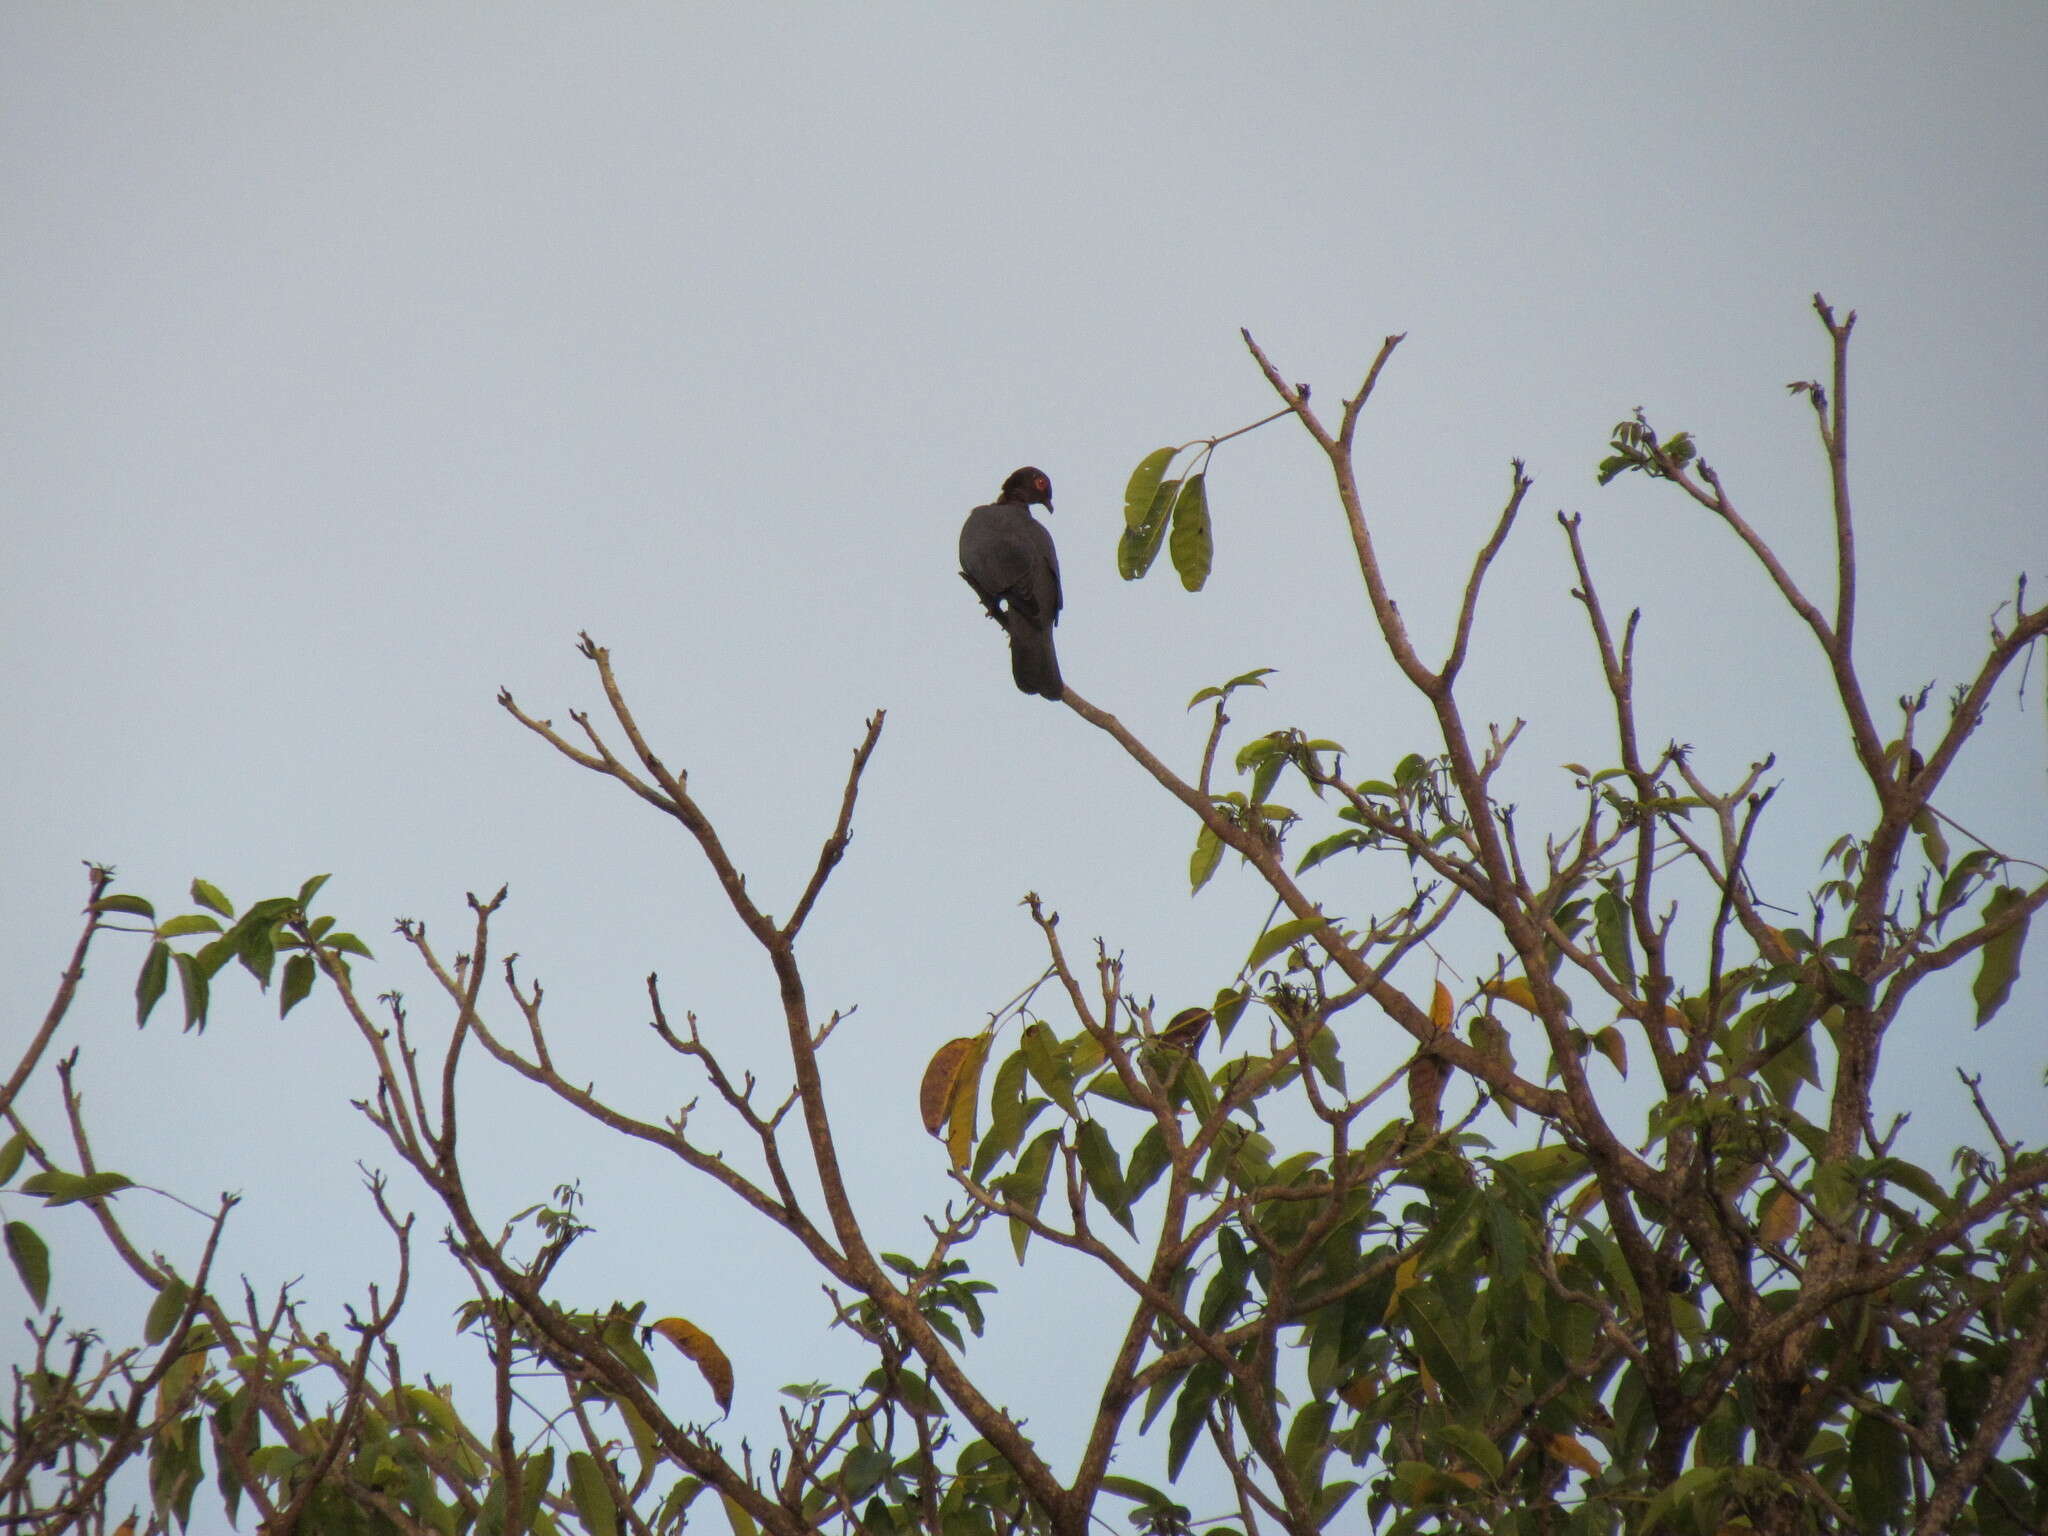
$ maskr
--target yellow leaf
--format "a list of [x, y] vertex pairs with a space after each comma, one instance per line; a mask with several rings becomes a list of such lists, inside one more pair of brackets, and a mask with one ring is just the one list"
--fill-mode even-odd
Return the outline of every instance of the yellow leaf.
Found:
[[948, 1119], [949, 1110], [962, 1065], [974, 1048], [978, 1037], [960, 1037], [945, 1042], [932, 1056], [923, 1075], [919, 1097], [921, 1118], [928, 1133], [938, 1135]]
[[1759, 1225], [1759, 1234], [1763, 1241], [1776, 1245], [1783, 1245], [1798, 1230], [1801, 1208], [1795, 1195], [1789, 1189], [1780, 1189], [1765, 1202]]
[[1601, 1469], [1598, 1462], [1578, 1439], [1569, 1434], [1555, 1433], [1543, 1437], [1544, 1448], [1553, 1458], [1590, 1477], [1598, 1475]]
[[714, 1398], [722, 1413], [730, 1411], [733, 1389], [733, 1371], [728, 1357], [707, 1333], [684, 1319], [671, 1317], [658, 1320], [651, 1325], [652, 1329], [666, 1339], [695, 1364], [711, 1389]]
[[1435, 983], [1430, 1016], [1432, 1025], [1440, 1032], [1451, 1028], [1454, 1016], [1454, 1002], [1448, 987], [1439, 979]]
[[1625, 1079], [1628, 1072], [1626, 1040], [1617, 1026], [1609, 1025], [1593, 1034], [1593, 1044], [1616, 1068], [1619, 1074]]
[[1483, 984], [1482, 991], [1514, 1004], [1533, 1014], [1538, 1012], [1537, 1001], [1532, 987], [1526, 976], [1515, 976]]
[[1759, 945], [1765, 952], [1766, 958], [1777, 964], [1793, 964], [1796, 960], [1796, 956], [1783, 930], [1764, 924], [1763, 931], [1766, 941]]
[[1419, 1255], [1412, 1255], [1400, 1263], [1395, 1272], [1394, 1283], [1385, 1312], [1383, 1320], [1391, 1320], [1394, 1316], [1402, 1294], [1419, 1282]]
[[968, 1051], [955, 1070], [948, 1115], [946, 1140], [951, 1163], [957, 1169], [967, 1168], [972, 1153], [981, 1073], [991, 1042], [991, 1036], [986, 1033], [970, 1041]]

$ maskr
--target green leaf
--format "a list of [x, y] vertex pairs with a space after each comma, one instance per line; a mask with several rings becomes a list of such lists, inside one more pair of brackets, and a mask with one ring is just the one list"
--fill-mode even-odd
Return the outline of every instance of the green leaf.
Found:
[[1504, 1475], [1505, 1465], [1501, 1452], [1490, 1437], [1467, 1425], [1452, 1423], [1439, 1427], [1435, 1432], [1436, 1437], [1453, 1448], [1475, 1469], [1496, 1482]]
[[314, 897], [331, 877], [327, 874], [321, 874], [310, 878], [302, 884], [296, 898], [296, 905], [303, 910], [309, 910]]
[[1254, 945], [1246, 962], [1246, 969], [1254, 969], [1270, 958], [1324, 927], [1329, 920], [1319, 916], [1305, 918], [1295, 918], [1269, 928]]
[[1139, 579], [1147, 573], [1157, 556], [1168, 527], [1168, 515], [1179, 490], [1180, 481], [1169, 479], [1160, 483], [1144, 518], [1136, 526], [1127, 526], [1118, 543], [1118, 572], [1127, 580]]
[[1106, 1131], [1098, 1121], [1091, 1119], [1081, 1122], [1077, 1132], [1076, 1150], [1087, 1185], [1119, 1224], [1135, 1235], [1130, 1216], [1121, 1163]]
[[204, 1476], [200, 1456], [203, 1439], [203, 1419], [195, 1414], [166, 1424], [152, 1436], [148, 1481], [151, 1495], [157, 1509], [167, 1513], [181, 1531], [189, 1526], [191, 1501]]
[[[1988, 1023], [2004, 1004], [2019, 973], [2020, 960], [2031, 915], [2023, 911], [2013, 926], [1990, 940], [1983, 946], [1978, 973], [1971, 987], [1976, 1006], [1975, 1024], [1980, 1027]], [[2027, 893], [2015, 887], [2000, 887], [1989, 899], [1984, 910], [1984, 921], [1988, 924], [2000, 920], [2015, 908], [2024, 908]]]
[[13, 1179], [23, 1160], [29, 1143], [26, 1133], [17, 1133], [0, 1146], [0, 1185], [4, 1185]]
[[317, 967], [311, 956], [301, 953], [291, 956], [286, 962], [280, 994], [279, 1018], [283, 1018], [312, 991], [317, 975]]
[[1214, 874], [1220, 862], [1224, 846], [1217, 834], [1207, 825], [1203, 825], [1198, 832], [1196, 845], [1190, 860], [1191, 894], [1199, 892]]
[[[1483, 1014], [1473, 1019], [1470, 1026], [1471, 1044], [1490, 1061], [1497, 1061], [1509, 1069], [1513, 1069], [1514, 1061], [1510, 1035], [1505, 1025], [1493, 1014]], [[1506, 1100], [1499, 1107], [1507, 1108]]]
[[[1155, 1122], [1145, 1131], [1136, 1145], [1125, 1169], [1124, 1192], [1128, 1202], [1136, 1203], [1170, 1165], [1163, 1133], [1159, 1125]], [[1192, 1074], [1199, 1074], [1199, 1067], [1189, 1067], [1182, 1063], [1183, 1068]]]
[[244, 913], [237, 927], [260, 927], [268, 930], [298, 908], [298, 903], [294, 897], [270, 897], [256, 902]]
[[1637, 977], [1629, 929], [1629, 913], [1614, 891], [1601, 892], [1594, 902], [1596, 938], [1601, 952], [1611, 972], [1626, 985], [1633, 986]]
[[50, 1280], [48, 1248], [33, 1228], [22, 1222], [11, 1221], [5, 1224], [4, 1242], [8, 1255], [38, 1311], [42, 1310], [47, 1300]]
[[1923, 807], [1913, 818], [1911, 825], [1920, 839], [1924, 855], [1937, 873], [1946, 874], [1948, 867], [1950, 850], [1937, 818], [1930, 808]]
[[1125, 527], [1136, 530], [1144, 524], [1152, 508], [1166, 470], [1178, 450], [1171, 447], [1164, 447], [1149, 453], [1138, 463], [1127, 482], [1124, 505]]
[[191, 959], [202, 978], [209, 982], [235, 958], [241, 934], [231, 929], [191, 954]]
[[721, 1491], [719, 1495], [734, 1536], [758, 1536], [759, 1527], [754, 1520], [732, 1496]]
[[167, 939], [197, 933], [220, 933], [223, 927], [217, 918], [201, 913], [193, 913], [171, 918], [156, 929], [158, 939]]
[[1460, 1334], [1455, 1324], [1448, 1316], [1432, 1285], [1425, 1281], [1401, 1292], [1397, 1304], [1398, 1315], [1408, 1328], [1410, 1342], [1436, 1379], [1450, 1406], [1461, 1409], [1470, 1404], [1474, 1395], [1472, 1382], [1452, 1340]]
[[1052, 1030], [1042, 1022], [1034, 1022], [1023, 1031], [1021, 1047], [1029, 1072], [1067, 1114], [1075, 1116], [1079, 1113], [1072, 1086], [1072, 1074]]
[[191, 896], [194, 901], [220, 915], [232, 920], [235, 915], [232, 903], [217, 887], [202, 879], [195, 878], [191, 887]]
[[[631, 1309], [617, 1308], [607, 1317], [599, 1331], [600, 1337], [606, 1345], [633, 1374], [651, 1388], [658, 1384], [658, 1375], [652, 1362], [641, 1346], [639, 1336], [644, 1336], [636, 1324], [641, 1307], [637, 1305]], [[685, 1351], [702, 1372], [703, 1367], [694, 1353]]]
[[1239, 773], [1253, 772], [1253, 780], [1249, 793], [1249, 800], [1255, 804], [1266, 801], [1277, 783], [1280, 774], [1292, 760], [1292, 746], [1287, 732], [1277, 732], [1253, 739], [1238, 752], [1235, 765]]
[[1824, 1219], [1836, 1223], [1844, 1223], [1855, 1213], [1857, 1198], [1857, 1182], [1849, 1166], [1841, 1162], [1823, 1162], [1815, 1169], [1808, 1183], [1808, 1192]]
[[1099, 1485], [1102, 1491], [1139, 1504], [1166, 1505], [1172, 1502], [1163, 1491], [1135, 1479], [1112, 1474], [1103, 1476]]
[[57, 1170], [47, 1170], [24, 1180], [19, 1187], [21, 1193], [43, 1197], [47, 1206], [54, 1207], [112, 1195], [133, 1186], [133, 1181], [122, 1174], [104, 1171], [90, 1175], [79, 1175]]
[[592, 1536], [615, 1536], [618, 1529], [616, 1507], [609, 1487], [595, 1458], [586, 1452], [570, 1452], [567, 1459], [567, 1476], [571, 1498], [583, 1523]]
[[152, 945], [138, 976], [135, 992], [137, 1003], [136, 1021], [139, 1028], [144, 1023], [166, 989], [172, 952], [166, 944], [158, 942]]
[[1296, 1414], [1285, 1439], [1284, 1455], [1296, 1477], [1313, 1496], [1321, 1487], [1321, 1468], [1331, 1449], [1329, 1431], [1335, 1410], [1334, 1402], [1324, 1400], [1307, 1402]]
[[[1042, 1133], [1033, 1141], [1019, 1160], [1016, 1170], [999, 1181], [999, 1189], [1011, 1203], [1035, 1215], [1042, 1204], [1053, 1158], [1060, 1142], [1060, 1130], [1056, 1127]], [[1029, 1226], [1014, 1215], [1011, 1219], [1011, 1235], [1017, 1259], [1021, 1264], [1031, 1233]]]
[[1864, 1530], [1895, 1530], [1902, 1516], [1908, 1492], [1907, 1443], [1898, 1428], [1889, 1421], [1868, 1413], [1856, 1415], [1849, 1435], [1849, 1465], [1852, 1502]]
[[1307, 850], [1297, 864], [1296, 873], [1303, 873], [1339, 853], [1372, 846], [1372, 835], [1356, 829], [1347, 829], [1320, 840]]
[[1936, 1210], [1943, 1210], [1949, 1204], [1950, 1193], [1930, 1172], [1918, 1166], [1894, 1157], [1884, 1157], [1874, 1161], [1869, 1171], [1871, 1178], [1887, 1180], [1900, 1186]]
[[1210, 573], [1213, 551], [1211, 524], [1205, 494], [1205, 474], [1197, 473], [1184, 480], [1174, 505], [1170, 543], [1171, 555], [1184, 589], [1191, 592], [1200, 590]]
[[1334, 1030], [1325, 1024], [1308, 1037], [1303, 1048], [1304, 1054], [1321, 1078], [1331, 1087], [1342, 1092], [1345, 1086], [1345, 1071]]
[[1551, 1144], [1515, 1153], [1500, 1159], [1500, 1163], [1529, 1185], [1542, 1198], [1549, 1198], [1580, 1178], [1588, 1171], [1590, 1165], [1584, 1154], [1567, 1146]]
[[846, 1497], [856, 1500], [863, 1498], [879, 1484], [893, 1466], [894, 1458], [886, 1447], [875, 1444], [855, 1446], [840, 1466], [838, 1477], [843, 1483]]
[[1263, 678], [1274, 673], [1276, 669], [1268, 667], [1260, 667], [1231, 679], [1225, 685], [1205, 687], [1192, 696], [1187, 707], [1190, 711], [1195, 705], [1210, 699], [1225, 699], [1238, 688], [1249, 686], [1265, 687]]
[[1225, 1384], [1223, 1368], [1213, 1360], [1205, 1358], [1190, 1371], [1177, 1399], [1169, 1431], [1167, 1468], [1169, 1480], [1176, 1479], [1185, 1464], [1196, 1437], [1204, 1426], [1209, 1408]]
[[1854, 973], [1839, 967], [1827, 966], [1825, 970], [1829, 986], [1839, 1000], [1850, 1007], [1867, 1008], [1871, 1005], [1872, 995], [1868, 982]]
[[1087, 1094], [1132, 1108], [1143, 1108], [1141, 1101], [1130, 1092], [1114, 1067], [1101, 1070], [1082, 1090]]
[[144, 1332], [146, 1342], [153, 1345], [160, 1344], [171, 1335], [185, 1310], [190, 1296], [189, 1287], [181, 1280], [174, 1278], [159, 1291], [146, 1316]]
[[257, 981], [260, 987], [267, 990], [274, 965], [275, 949], [273, 938], [274, 924], [252, 922], [246, 919], [238, 926], [234, 935], [236, 957]]
[[1820, 1086], [1818, 1061], [1812, 1033], [1810, 1011], [1802, 1006], [1792, 1015], [1797, 1033], [1786, 1033], [1780, 1028], [1774, 1029], [1772, 1042], [1758, 1072], [1777, 1103], [1788, 1110], [1793, 1106], [1802, 1083]]
[[[1723, 1487], [1733, 1474], [1734, 1469], [1722, 1467], [1696, 1466], [1682, 1473], [1650, 1502], [1642, 1515], [1640, 1529], [1656, 1530], [1676, 1516], [1691, 1514], [1696, 1500]], [[1695, 1522], [1698, 1528], [1705, 1528], [1705, 1522]]]
[[535, 1518], [552, 1479], [556, 1449], [551, 1445], [539, 1453], [524, 1458], [524, 1466], [522, 1502], [524, 1509], [524, 1529], [535, 1530]]
[[209, 988], [208, 973], [201, 958], [181, 952], [174, 952], [172, 957], [179, 976], [185, 1012], [185, 1030], [203, 1029], [209, 1005]]

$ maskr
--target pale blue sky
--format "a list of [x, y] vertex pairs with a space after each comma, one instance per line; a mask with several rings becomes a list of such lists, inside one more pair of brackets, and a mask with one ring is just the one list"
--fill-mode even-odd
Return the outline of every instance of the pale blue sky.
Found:
[[[807, 869], [867, 711], [890, 709], [852, 846], [806, 951], [814, 1000], [861, 1010], [833, 1059], [853, 1157], [884, 1232], [910, 1246], [909, 1204], [945, 1187], [913, 1113], [916, 1068], [1039, 970], [1018, 895], [1041, 891], [1076, 945], [1100, 932], [1163, 1002], [1202, 999], [1235, 968], [1265, 902], [1231, 871], [1193, 903], [1183, 887], [1190, 821], [1071, 713], [1012, 691], [998, 638], [953, 572], [958, 520], [1025, 461], [1054, 476], [1069, 609], [1058, 636], [1068, 681], [1183, 763], [1199, 741], [1187, 696], [1256, 664], [1282, 671], [1239, 715], [1246, 733], [1300, 722], [1382, 766], [1425, 744], [1421, 715], [1373, 644], [1317, 456], [1284, 424], [1225, 447], [1213, 468], [1218, 574], [1200, 597], [1113, 572], [1122, 479], [1147, 449], [1239, 426], [1272, 408], [1237, 327], [1332, 403], [1351, 390], [1384, 333], [1408, 332], [1361, 435], [1379, 534], [1404, 611], [1431, 636], [1522, 455], [1537, 485], [1483, 614], [1468, 713], [1529, 720], [1517, 793], [1533, 807], [1605, 740], [1552, 511], [1582, 509], [1614, 609], [1643, 602], [1646, 730], [1695, 742], [1717, 774], [1778, 749], [1789, 780], [1770, 857], [1796, 891], [1838, 829], [1841, 739], [1798, 631], [1722, 535], [1649, 486], [1593, 487], [1608, 428], [1634, 405], [1697, 435], [1753, 518], [1818, 588], [1829, 543], [1809, 418], [1782, 386], [1825, 367], [1812, 291], [1859, 310], [1853, 429], [1866, 555], [1864, 665], [1879, 697], [1954, 680], [2019, 569], [2047, 575], [2035, 443], [2048, 412], [2047, 18], [2037, 6], [375, 6], [8, 6], [0, 7], [0, 490], [10, 530], [0, 585], [9, 722], [1, 937], [11, 1018], [40, 1015], [93, 857], [166, 902], [201, 873], [245, 900], [332, 870], [326, 900], [380, 949], [374, 984], [428, 997], [387, 928], [402, 912], [454, 941], [465, 889], [513, 888], [501, 938], [548, 981], [561, 1054], [644, 1110], [696, 1092], [645, 1044], [641, 979], [651, 968], [736, 1056], [772, 1067], [772, 994], [691, 848], [621, 794], [549, 757], [492, 704], [501, 683], [538, 714], [599, 702], [570, 642], [587, 626], [777, 912]], [[243, 1189], [230, 1262], [332, 1308], [385, 1266], [352, 1163], [391, 1164], [343, 1101], [370, 1081], [339, 1013], [320, 999], [280, 1026], [232, 990], [204, 1044], [126, 1023], [131, 956], [107, 945], [71, 1029], [105, 1162], [194, 1198]], [[773, 1385], [817, 1373], [813, 1276], [694, 1182], [585, 1135], [532, 1095], [473, 1069], [470, 1135], [503, 1212], [581, 1176], [599, 1232], [567, 1281], [698, 1319], [741, 1359], [740, 1421], [770, 1423]], [[1912, 1024], [1915, 1111], [1953, 1110], [1947, 1060], [2007, 1061], [2006, 1109], [2038, 1135], [2041, 988], [2032, 985], [1991, 1033], [1933, 1013]], [[2037, 856], [2045, 845], [2040, 674], [2023, 712], [2008, 689], [1954, 813]], [[1044, 1358], [1012, 1363], [999, 1394], [1052, 1422], [1074, 1389]], [[415, 1354], [434, 1360], [451, 1291], [436, 1269], [412, 1320]], [[173, 1253], [197, 1242], [190, 1218], [135, 1200], [136, 1223]], [[1386, 895], [1347, 870], [1326, 886], [1338, 911]], [[61, 1282], [86, 1234], [55, 1212]], [[1051, 1327], [1041, 1291], [1005, 1327]]]

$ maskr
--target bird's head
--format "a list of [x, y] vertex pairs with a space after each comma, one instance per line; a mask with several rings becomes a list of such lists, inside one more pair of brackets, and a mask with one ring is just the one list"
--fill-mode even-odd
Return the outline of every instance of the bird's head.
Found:
[[1051, 481], [1040, 469], [1027, 466], [1014, 471], [1004, 482], [1000, 500], [1044, 505], [1050, 513], [1053, 509]]

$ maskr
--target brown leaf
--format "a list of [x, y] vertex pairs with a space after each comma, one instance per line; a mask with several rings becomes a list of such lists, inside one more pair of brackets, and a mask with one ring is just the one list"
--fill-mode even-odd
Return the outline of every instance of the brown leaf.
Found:
[[981, 1037], [960, 1037], [946, 1042], [934, 1053], [927, 1066], [921, 1083], [919, 1104], [922, 1121], [928, 1133], [936, 1136], [947, 1123], [953, 1097], [962, 1069]]
[[1598, 1462], [1579, 1440], [1566, 1433], [1554, 1433], [1543, 1437], [1544, 1448], [1553, 1458], [1590, 1477], [1597, 1476], [1601, 1469]]
[[1191, 1052], [1197, 1049], [1213, 1017], [1211, 1010], [1200, 1007], [1189, 1007], [1175, 1014], [1159, 1036], [1161, 1043], [1179, 1050]]
[[1435, 1056], [1425, 1053], [1416, 1055], [1408, 1069], [1410, 1122], [1418, 1133], [1433, 1134], [1441, 1127], [1441, 1101], [1449, 1068]]
[[666, 1339], [695, 1364], [709, 1386], [722, 1414], [730, 1411], [734, 1381], [730, 1361], [720, 1347], [702, 1330], [684, 1319], [671, 1317], [658, 1320], [651, 1325], [652, 1329]]
[[1763, 1241], [1776, 1245], [1782, 1245], [1790, 1239], [1798, 1229], [1802, 1208], [1791, 1189], [1779, 1189], [1764, 1203], [1759, 1226], [1759, 1236]]
[[1609, 1025], [1593, 1034], [1593, 1044], [1615, 1067], [1619, 1074], [1626, 1080], [1628, 1069], [1626, 1040], [1617, 1026]]
[[991, 1035], [985, 1033], [969, 1041], [969, 1049], [954, 1071], [948, 1115], [946, 1138], [950, 1161], [955, 1169], [965, 1169], [969, 1164], [973, 1148], [981, 1073], [992, 1039]]
[[1360, 1413], [1370, 1408], [1380, 1394], [1380, 1380], [1377, 1373], [1368, 1372], [1355, 1376], [1338, 1389], [1338, 1394], [1344, 1402]]

